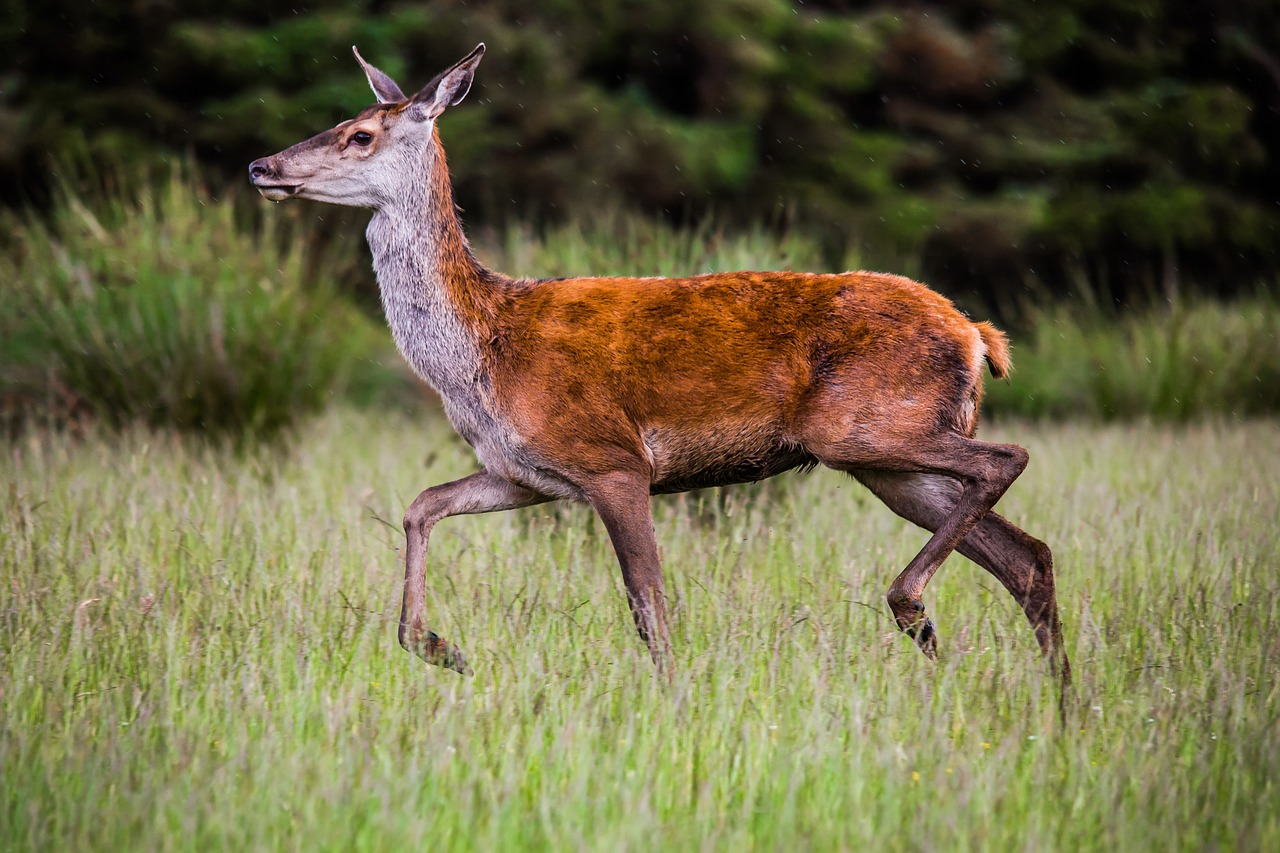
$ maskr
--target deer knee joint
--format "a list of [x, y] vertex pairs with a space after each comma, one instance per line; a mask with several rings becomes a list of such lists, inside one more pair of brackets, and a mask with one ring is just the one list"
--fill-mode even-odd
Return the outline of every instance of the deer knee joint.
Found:
[[403, 518], [402, 525], [406, 535], [411, 534], [425, 526], [425, 521], [421, 514], [415, 511], [416, 506], [416, 502], [407, 509]]

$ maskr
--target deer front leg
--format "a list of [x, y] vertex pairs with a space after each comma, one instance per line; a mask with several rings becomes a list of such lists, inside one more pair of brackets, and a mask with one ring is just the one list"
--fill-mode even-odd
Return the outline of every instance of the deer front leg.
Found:
[[469, 668], [461, 651], [428, 628], [425, 613], [425, 579], [428, 542], [431, 531], [438, 521], [449, 516], [509, 510], [545, 502], [550, 498], [484, 470], [467, 477], [424, 490], [406, 511], [403, 524], [407, 539], [405, 557], [406, 566], [402, 607], [398, 635], [401, 646], [427, 662], [466, 674]]
[[616, 473], [601, 478], [584, 490], [607, 530], [619, 561], [631, 611], [639, 633], [659, 669], [668, 671], [671, 649], [666, 620], [665, 593], [651, 510], [648, 478], [639, 474]]

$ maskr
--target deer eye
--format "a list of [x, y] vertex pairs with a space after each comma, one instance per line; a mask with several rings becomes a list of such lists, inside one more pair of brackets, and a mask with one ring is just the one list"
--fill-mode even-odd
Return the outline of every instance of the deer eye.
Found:
[[373, 135], [371, 133], [364, 131], [358, 131], [351, 136], [351, 141], [360, 146], [365, 146], [371, 143], [373, 139]]

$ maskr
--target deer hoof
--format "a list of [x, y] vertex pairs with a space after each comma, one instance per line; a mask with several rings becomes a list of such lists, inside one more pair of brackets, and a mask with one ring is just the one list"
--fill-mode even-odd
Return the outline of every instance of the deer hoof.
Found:
[[472, 675], [473, 671], [462, 652], [457, 646], [442, 640], [435, 657], [427, 662], [459, 673], [463, 675]]
[[937, 630], [932, 620], [925, 616], [925, 605], [918, 599], [895, 599], [891, 596], [890, 603], [898, 627], [915, 641], [925, 655], [931, 659], [937, 659]]
[[908, 629], [907, 633], [914, 639], [921, 650], [927, 657], [933, 660], [937, 660], [937, 634], [935, 626], [931, 619], [926, 618], [921, 622], [917, 623], [915, 627]]
[[429, 664], [452, 670], [464, 675], [474, 674], [461, 650], [455, 645], [445, 640], [432, 632], [428, 632], [426, 637], [420, 640], [402, 639], [403, 646]]

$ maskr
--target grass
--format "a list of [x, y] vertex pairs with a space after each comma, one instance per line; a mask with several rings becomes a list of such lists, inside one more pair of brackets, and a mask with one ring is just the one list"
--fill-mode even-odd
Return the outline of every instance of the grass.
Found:
[[655, 500], [671, 600], [678, 670], [670, 686], [655, 678], [627, 615], [617, 569], [599, 526], [585, 509], [556, 506], [443, 522], [434, 534], [429, 602], [435, 628], [464, 647], [477, 670], [471, 679], [425, 666], [396, 646], [402, 511], [422, 487], [470, 471], [471, 456], [440, 422], [333, 409], [305, 426], [289, 454], [219, 450], [142, 428], [78, 439], [30, 432], [0, 459], [0, 589], [0, 849], [659, 849], [1275, 849], [1280, 843], [1280, 541], [1280, 470], [1274, 421], [1163, 426], [1006, 425], [994, 433], [1029, 446], [1033, 463], [1001, 505], [1006, 513], [1055, 547], [1068, 641], [1079, 679], [1066, 726], [1022, 615], [995, 582], [957, 556], [945, 566], [926, 596], [941, 632], [943, 660], [931, 665], [891, 627], [882, 591], [924, 540], [847, 479], [825, 470], [746, 488]]
[[483, 229], [473, 236], [479, 255], [489, 266], [512, 275], [550, 278], [590, 275], [661, 276], [681, 277], [721, 271], [762, 270], [820, 271], [828, 269], [849, 270], [861, 267], [859, 252], [850, 249], [832, 265], [820, 241], [812, 235], [792, 229], [782, 231], [762, 226], [728, 231], [707, 220], [693, 227], [677, 228], [632, 214], [613, 210], [587, 222], [577, 221], [541, 230], [518, 224], [499, 229]]
[[[398, 648], [400, 515], [420, 488], [470, 471], [472, 454], [435, 419], [326, 406], [362, 352], [380, 352], [386, 337], [336, 295], [325, 265], [288, 248], [293, 220], [250, 226], [179, 177], [95, 210], [69, 196], [50, 224], [15, 223], [0, 261], [8, 311], [0, 317], [0, 397], [61, 394], [99, 402], [98, 419], [76, 433], [27, 429], [0, 461], [0, 848], [394, 848], [769, 848], [866, 849], [1275, 848], [1280, 845], [1280, 579], [1280, 473], [1274, 420], [1238, 420], [1280, 410], [1279, 300], [1268, 294], [1229, 306], [1200, 300], [1119, 318], [1049, 307], [1014, 339], [1018, 371], [1012, 384], [992, 383], [991, 410], [1046, 419], [1042, 424], [1004, 423], [996, 433], [1030, 446], [1034, 463], [1003, 503], [1005, 512], [1056, 548], [1069, 642], [1079, 681], [1065, 724], [1020, 612], [992, 579], [955, 557], [926, 596], [942, 635], [943, 661], [930, 665], [892, 628], [882, 592], [924, 540], [850, 481], [829, 472], [656, 501], [679, 667], [671, 685], [656, 679], [631, 626], [613, 557], [598, 523], [583, 508], [555, 507], [443, 522], [433, 538], [430, 611], [437, 629], [468, 652], [474, 679], [428, 668]], [[826, 254], [804, 235], [667, 229], [623, 216], [590, 224], [479, 235], [482, 255], [497, 268], [524, 275], [687, 274], [722, 269], [824, 269]], [[305, 408], [320, 411], [286, 444], [217, 446], [137, 422], [265, 435]], [[1196, 419], [1190, 426], [1060, 424], [1064, 417]], [[345, 392], [374, 398], [392, 374], [375, 364]]]
[[1119, 313], [1105, 311], [1083, 299], [1032, 311], [1027, 334], [1013, 334], [1015, 373], [1011, 383], [988, 383], [987, 411], [997, 415], [1105, 420], [1150, 417], [1176, 422], [1215, 413], [1244, 417], [1280, 411], [1280, 298], [1264, 290], [1259, 295], [1230, 301], [1216, 301], [1203, 297], [1188, 297], [1174, 304]]

